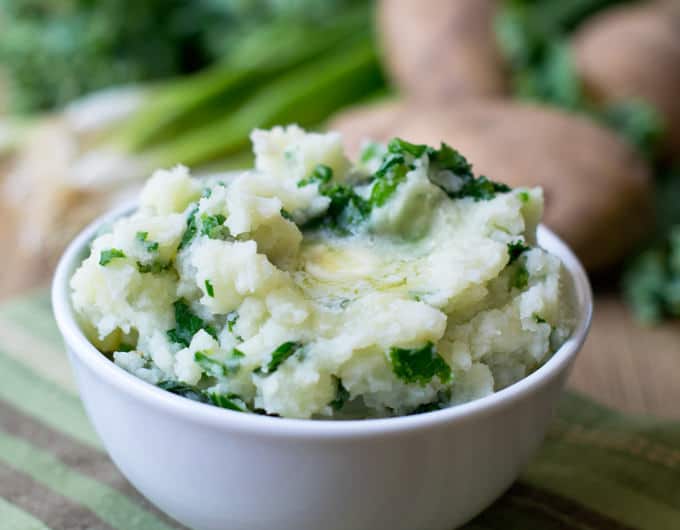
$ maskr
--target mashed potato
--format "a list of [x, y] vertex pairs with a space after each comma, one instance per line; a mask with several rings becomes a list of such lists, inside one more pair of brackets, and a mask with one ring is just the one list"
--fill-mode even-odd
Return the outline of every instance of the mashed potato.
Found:
[[192, 178], [186, 168], [157, 171], [145, 185], [137, 212], [120, 220], [91, 243], [91, 253], [71, 278], [72, 302], [91, 341], [124, 369], [171, 392], [225, 408], [298, 418], [337, 418], [399, 415], [438, 409], [484, 396], [521, 379], [545, 362], [571, 332], [560, 260], [535, 245], [535, 230], [542, 211], [541, 189], [515, 189], [475, 176], [465, 158], [446, 145], [437, 150], [395, 139], [387, 146], [369, 144], [356, 166], [346, 159], [339, 134], [309, 134], [295, 126], [252, 132], [256, 168], [225, 180]]

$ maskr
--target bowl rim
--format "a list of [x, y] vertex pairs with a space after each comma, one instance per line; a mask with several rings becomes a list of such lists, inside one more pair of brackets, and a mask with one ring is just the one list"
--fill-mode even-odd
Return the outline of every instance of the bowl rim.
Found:
[[56, 321], [70, 355], [71, 364], [75, 364], [74, 357], [100, 378], [129, 396], [170, 414], [219, 429], [280, 436], [328, 439], [369, 437], [432, 428], [452, 422], [462, 422], [498, 411], [537, 391], [570, 367], [585, 340], [591, 325], [593, 309], [592, 291], [586, 272], [577, 257], [559, 237], [543, 225], [537, 226], [537, 238], [539, 245], [559, 257], [572, 281], [576, 326], [571, 335], [546, 363], [524, 378], [508, 387], [478, 399], [436, 411], [407, 416], [345, 420], [301, 419], [283, 418], [237, 412], [193, 401], [161, 389], [133, 375], [109, 360], [86, 338], [77, 322], [70, 301], [70, 278], [81, 261], [87, 246], [103, 227], [134, 211], [137, 204], [136, 200], [127, 202], [97, 218], [79, 233], [68, 246], [60, 259], [53, 278], [51, 293], [52, 307]]

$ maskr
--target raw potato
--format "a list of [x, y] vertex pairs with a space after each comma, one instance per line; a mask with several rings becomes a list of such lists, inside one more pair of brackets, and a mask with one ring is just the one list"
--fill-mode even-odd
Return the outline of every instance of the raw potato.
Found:
[[398, 85], [408, 95], [420, 100], [445, 102], [462, 97], [491, 97], [506, 95], [508, 86], [502, 59], [496, 43], [493, 27], [493, 18], [497, 2], [491, 0], [381, 0], [378, 7], [379, 25], [388, 68]]
[[651, 5], [625, 7], [608, 10], [590, 20], [574, 35], [573, 44], [575, 61], [586, 87], [596, 99], [607, 102], [630, 98], [642, 98], [653, 104], [664, 117], [668, 133], [668, 147], [674, 156], [680, 156], [680, 15], [676, 6]]
[[648, 168], [633, 150], [613, 133], [594, 124], [588, 119], [573, 116], [561, 111], [534, 106], [499, 102], [470, 102], [447, 108], [431, 108], [391, 102], [384, 105], [351, 110], [338, 116], [330, 123], [329, 128], [343, 133], [350, 156], [354, 156], [365, 139], [385, 141], [394, 136], [400, 136], [407, 140], [434, 145], [444, 140], [465, 155], [473, 164], [476, 172], [513, 186], [542, 186], [545, 192], [546, 206], [545, 223], [561, 235], [572, 247], [590, 270], [599, 269], [615, 263], [629, 251], [647, 230], [651, 216], [650, 204], [651, 182]]

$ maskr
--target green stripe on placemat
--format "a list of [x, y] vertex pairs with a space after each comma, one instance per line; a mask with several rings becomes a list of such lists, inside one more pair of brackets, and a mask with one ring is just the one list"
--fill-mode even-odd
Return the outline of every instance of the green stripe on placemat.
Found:
[[[163, 530], [183, 528], [153, 507], [130, 486], [106, 456], [81, 407], [60, 338], [50, 311], [48, 293], [41, 291], [0, 306], [0, 526], [2, 530], [69, 530], [75, 528], [98, 528], [110, 530]], [[517, 483], [489, 509], [465, 526], [465, 530], [680, 530], [680, 424], [643, 417], [630, 417], [608, 410], [579, 395], [567, 393], [562, 400], [544, 446]]]

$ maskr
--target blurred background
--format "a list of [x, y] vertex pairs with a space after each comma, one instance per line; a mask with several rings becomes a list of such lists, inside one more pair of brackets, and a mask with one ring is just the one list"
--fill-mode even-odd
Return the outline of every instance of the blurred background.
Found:
[[0, 9], [0, 300], [48, 284], [57, 257], [74, 234], [94, 217], [134, 193], [153, 169], [184, 162], [198, 175], [248, 166], [250, 129], [294, 122], [313, 130], [339, 129], [353, 155], [365, 139], [384, 140], [397, 135], [414, 142], [448, 142], [469, 158], [478, 171], [515, 186], [541, 185], [546, 193], [546, 223], [569, 242], [589, 270], [597, 297], [593, 331], [572, 375], [572, 386], [619, 410], [680, 418], [680, 144], [680, 1], [668, 0], [173, 0], [3, 0]]

